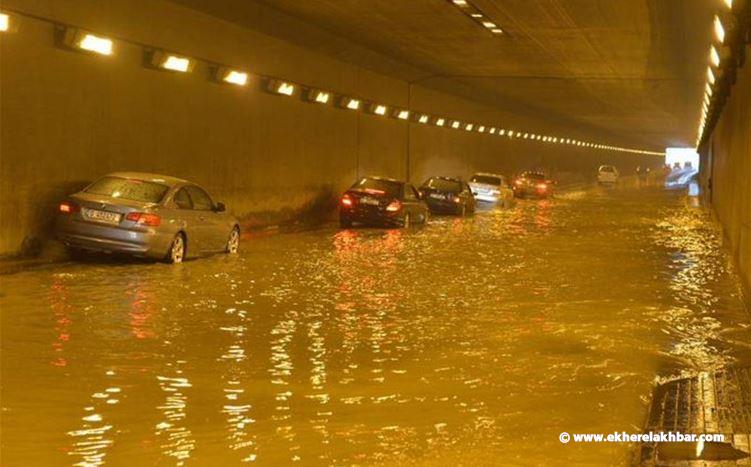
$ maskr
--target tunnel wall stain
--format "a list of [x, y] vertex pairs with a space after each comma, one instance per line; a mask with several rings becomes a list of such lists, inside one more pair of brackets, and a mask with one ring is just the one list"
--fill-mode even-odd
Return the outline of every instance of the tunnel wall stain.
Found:
[[[0, 55], [0, 255], [40, 252], [41, 242], [51, 234], [57, 200], [105, 173], [118, 170], [155, 172], [178, 176], [200, 183], [249, 225], [307, 219], [332, 209], [336, 195], [361, 175], [374, 174], [404, 178], [409, 164], [410, 179], [417, 184], [433, 173], [468, 177], [475, 170], [511, 173], [524, 169], [545, 168], [565, 178], [570, 173], [591, 177], [600, 163], [616, 164], [625, 173], [646, 162], [659, 166], [659, 158], [567, 147], [467, 132], [459, 132], [302, 102], [262, 92], [257, 80], [245, 89], [211, 83], [205, 68], [186, 75], [144, 68], [142, 47], [117, 41], [114, 56], [102, 57], [55, 48], [51, 24], [21, 15], [18, 30], [1, 38]], [[376, 98], [397, 105], [407, 105], [408, 83], [334, 59], [169, 2], [136, 0], [58, 2], [50, 0], [30, 2], [7, 0], [3, 6], [115, 37], [121, 37], [269, 75], [279, 76], [341, 92]], [[412, 87], [412, 108], [474, 121], [497, 122], [500, 126], [581, 138], [585, 135], [430, 89]]]
[[751, 47], [746, 48], [746, 64], [738, 70], [736, 83], [731, 89], [731, 94], [712, 133], [709, 144], [701, 149], [701, 177], [705, 194], [711, 205], [714, 214], [723, 227], [725, 238], [737, 261], [741, 275], [744, 281], [747, 297], [751, 300], [751, 66], [747, 57], [751, 57]]

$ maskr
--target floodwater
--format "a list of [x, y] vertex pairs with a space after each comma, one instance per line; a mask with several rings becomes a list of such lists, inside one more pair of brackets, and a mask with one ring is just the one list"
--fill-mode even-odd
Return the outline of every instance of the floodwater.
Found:
[[328, 228], [246, 240], [239, 256], [219, 256], [174, 266], [103, 260], [59, 265], [0, 277], [2, 326], [2, 465], [234, 465], [243, 463], [319, 465], [412, 464], [622, 465], [631, 462], [633, 444], [560, 444], [558, 433], [638, 432], [644, 423], [655, 380], [751, 361], [751, 316], [742, 303], [738, 281], [720, 243], [720, 236], [701, 209], [690, 206], [681, 192], [632, 187], [569, 192], [551, 200], [523, 200], [510, 210], [487, 210], [467, 219], [436, 218], [425, 228], [394, 230]]

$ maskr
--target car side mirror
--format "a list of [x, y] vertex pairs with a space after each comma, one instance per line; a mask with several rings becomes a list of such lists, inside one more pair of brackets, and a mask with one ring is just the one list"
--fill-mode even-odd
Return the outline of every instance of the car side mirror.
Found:
[[215, 207], [215, 211], [218, 212], [222, 212], [226, 211], [226, 206], [223, 204], [225, 203], [217, 202]]

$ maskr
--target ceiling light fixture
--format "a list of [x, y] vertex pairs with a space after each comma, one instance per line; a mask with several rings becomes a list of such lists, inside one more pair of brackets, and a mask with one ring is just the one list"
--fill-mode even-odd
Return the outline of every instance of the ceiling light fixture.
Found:
[[714, 31], [716, 39], [721, 43], [724, 43], [725, 37], [725, 30], [723, 25], [719, 17], [720, 16], [715, 15], [714, 20]]
[[713, 44], [710, 49], [710, 61], [715, 67], [719, 66], [720, 62], [720, 57], [715, 46]]

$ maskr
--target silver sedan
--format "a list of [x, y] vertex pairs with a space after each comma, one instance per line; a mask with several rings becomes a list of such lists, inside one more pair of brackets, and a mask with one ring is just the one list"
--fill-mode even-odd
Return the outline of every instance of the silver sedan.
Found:
[[239, 247], [240, 231], [237, 219], [228, 213], [222, 203], [214, 202], [207, 192], [196, 184], [177, 178], [147, 173], [127, 172], [119, 172], [106, 175], [59, 203], [56, 227], [57, 237], [72, 250], [87, 250], [111, 253], [124, 253], [136, 256], [160, 259], [177, 264], [187, 257], [219, 252], [236, 253]]

